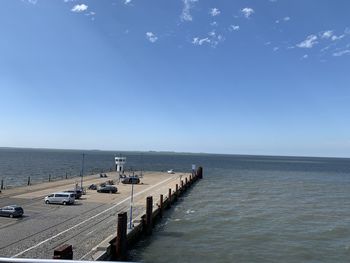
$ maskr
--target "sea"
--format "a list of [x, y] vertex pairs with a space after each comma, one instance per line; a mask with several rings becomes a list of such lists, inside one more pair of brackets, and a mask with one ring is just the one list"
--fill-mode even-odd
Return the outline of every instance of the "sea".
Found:
[[29, 149], [0, 148], [0, 178], [12, 187], [26, 184], [29, 175], [33, 182], [47, 181], [49, 173], [56, 180], [68, 176], [79, 176], [82, 168], [82, 156], [84, 152], [84, 174], [107, 171], [113, 168], [114, 155], [122, 155], [127, 157], [127, 168], [131, 170], [145, 170], [162, 171], [173, 169], [177, 172], [190, 172], [192, 163], [203, 167], [204, 178], [188, 191], [155, 228], [152, 236], [143, 240], [130, 252], [131, 260], [141, 262], [279, 262], [287, 263], [291, 262], [350, 262], [350, 158], [329, 158], [231, 155], [145, 152], [123, 152]]

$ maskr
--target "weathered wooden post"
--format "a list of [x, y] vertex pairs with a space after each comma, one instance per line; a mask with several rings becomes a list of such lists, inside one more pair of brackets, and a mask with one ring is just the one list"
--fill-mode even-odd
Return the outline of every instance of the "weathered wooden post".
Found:
[[65, 179], [69, 178], [68, 177], [68, 173], [66, 171]]
[[168, 193], [168, 197], [169, 203], [168, 201], [169, 207], [171, 207], [172, 201], [172, 190], [173, 189], [169, 188]]
[[151, 235], [152, 233], [152, 227], [153, 227], [152, 223], [152, 219], [153, 203], [153, 198], [152, 196], [148, 196], [146, 200], [146, 235]]
[[117, 230], [116, 249], [116, 259], [119, 260], [126, 260], [127, 258], [127, 212], [123, 212], [118, 214], [118, 223]]
[[175, 195], [176, 201], [179, 195], [179, 188], [177, 183], [176, 186], [175, 190], [176, 188]]
[[1, 183], [0, 191], [1, 190], [5, 189], [4, 188], [4, 182], [2, 178]]
[[185, 181], [185, 187], [187, 191], [188, 185], [188, 180], [186, 176]]
[[49, 182], [51, 182], [51, 174], [49, 174]]
[[202, 179], [203, 177], [203, 169], [200, 165], [200, 167], [198, 167], [197, 171], [197, 175], [198, 179]]
[[160, 194], [160, 199], [159, 203], [160, 201], [159, 210], [159, 217], [162, 218], [163, 216], [163, 211], [164, 207], [163, 202], [163, 194]]
[[181, 192], [185, 191], [184, 190], [184, 182], [185, 181], [181, 180]]
[[29, 175], [28, 178], [27, 185], [30, 186], [31, 182], [31, 177]]
[[54, 250], [54, 254], [53, 259], [65, 259], [72, 260], [73, 258], [73, 254], [72, 245], [65, 244], [59, 247]]

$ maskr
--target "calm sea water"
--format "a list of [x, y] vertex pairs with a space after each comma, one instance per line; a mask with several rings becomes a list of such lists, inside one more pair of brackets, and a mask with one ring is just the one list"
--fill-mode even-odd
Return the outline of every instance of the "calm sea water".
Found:
[[[171, 154], [147, 153], [123, 153], [128, 159], [128, 165], [135, 169], [156, 170], [165, 170], [173, 168], [179, 171], [188, 171], [193, 163], [204, 166], [204, 179], [188, 192], [177, 205], [156, 228], [154, 236], [143, 241], [132, 252], [132, 259], [136, 261], [151, 262], [350, 262], [350, 159], [249, 156]], [[64, 176], [67, 170], [78, 175], [81, 168], [81, 151], [0, 149], [0, 177], [13, 184], [25, 184], [28, 175], [33, 176], [37, 181], [46, 180], [49, 173], [56, 177]], [[86, 156], [86, 171], [108, 169], [113, 166], [114, 152], [87, 151]]]

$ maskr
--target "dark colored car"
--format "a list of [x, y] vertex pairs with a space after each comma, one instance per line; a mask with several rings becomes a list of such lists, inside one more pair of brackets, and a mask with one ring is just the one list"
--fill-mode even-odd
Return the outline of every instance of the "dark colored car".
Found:
[[80, 199], [83, 193], [81, 190], [77, 189], [78, 190], [68, 190], [63, 192], [71, 193], [75, 194], [75, 199]]
[[97, 191], [97, 192], [102, 193], [117, 193], [118, 189], [117, 191], [117, 187], [110, 185], [106, 185], [102, 187], [100, 187]]
[[97, 190], [97, 185], [95, 184], [91, 184], [88, 188], [88, 189], [93, 190]]
[[0, 216], [7, 216], [12, 218], [13, 217], [21, 217], [23, 215], [24, 211], [22, 207], [15, 205], [9, 205], [11, 206], [6, 206], [2, 208], [0, 208]]
[[122, 182], [124, 184], [138, 184], [140, 183], [140, 179], [137, 177], [127, 177], [123, 179]]

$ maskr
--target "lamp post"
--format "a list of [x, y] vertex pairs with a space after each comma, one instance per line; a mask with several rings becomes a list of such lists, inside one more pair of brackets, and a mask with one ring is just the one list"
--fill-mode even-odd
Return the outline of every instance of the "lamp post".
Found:
[[81, 191], [83, 188], [83, 181], [84, 167], [84, 161], [85, 155], [83, 152], [82, 157], [82, 162], [81, 177]]

